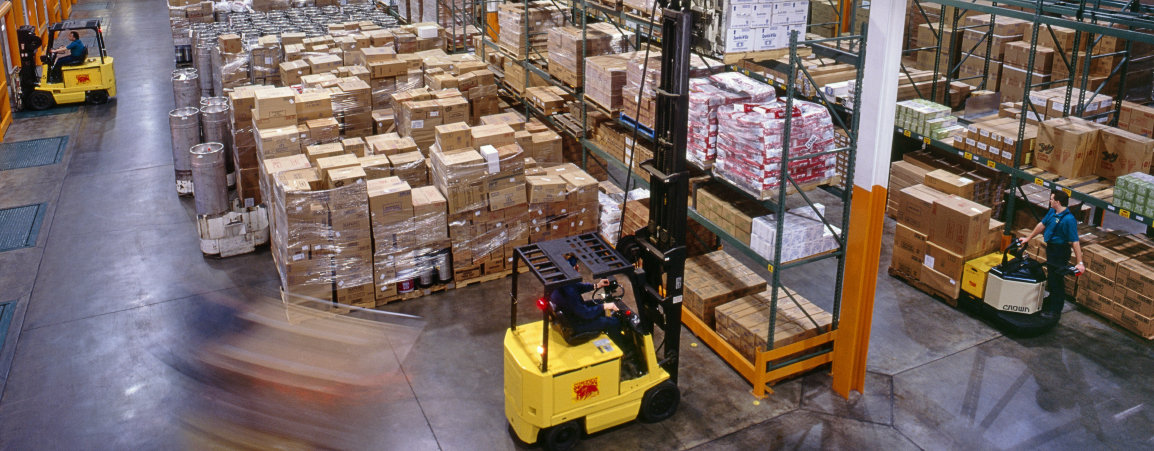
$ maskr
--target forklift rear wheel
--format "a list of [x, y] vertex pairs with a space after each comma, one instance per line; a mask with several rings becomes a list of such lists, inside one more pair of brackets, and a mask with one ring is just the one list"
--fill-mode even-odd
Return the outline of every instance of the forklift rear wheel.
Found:
[[28, 102], [29, 106], [34, 110], [45, 110], [54, 106], [55, 102], [53, 95], [46, 91], [34, 91], [29, 95]]
[[542, 440], [544, 448], [553, 451], [566, 451], [572, 449], [580, 442], [581, 436], [581, 429], [577, 420], [573, 420], [541, 431]]
[[109, 98], [107, 91], [101, 90], [96, 91], [91, 91], [87, 92], [87, 103], [94, 105], [98, 105], [103, 104], [107, 102]]
[[640, 413], [641, 420], [648, 423], [655, 423], [663, 421], [669, 418], [676, 412], [680, 399], [680, 393], [678, 387], [670, 381], [666, 380], [647, 391], [643, 398]]

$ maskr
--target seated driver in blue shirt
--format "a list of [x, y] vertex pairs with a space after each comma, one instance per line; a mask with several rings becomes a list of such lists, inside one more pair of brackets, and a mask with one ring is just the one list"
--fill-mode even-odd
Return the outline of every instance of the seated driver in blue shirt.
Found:
[[[573, 332], [577, 334], [593, 331], [600, 331], [605, 333], [623, 350], [630, 350], [619, 319], [610, 316], [619, 309], [612, 303], [599, 303], [592, 300], [586, 300], [582, 295], [610, 285], [609, 279], [602, 279], [595, 284], [583, 283], [573, 284], [554, 291], [551, 295], [551, 301], [556, 305], [560, 306], [571, 319]], [[568, 259], [570, 264], [577, 268], [576, 257]]]
[[79, 34], [75, 31], [71, 31], [68, 35], [69, 43], [65, 46], [51, 50], [51, 53], [60, 54], [68, 53], [67, 56], [58, 57], [52, 69], [53, 73], [56, 77], [57, 83], [62, 77], [60, 68], [67, 65], [74, 65], [83, 63], [83, 54], [86, 46], [79, 39]]

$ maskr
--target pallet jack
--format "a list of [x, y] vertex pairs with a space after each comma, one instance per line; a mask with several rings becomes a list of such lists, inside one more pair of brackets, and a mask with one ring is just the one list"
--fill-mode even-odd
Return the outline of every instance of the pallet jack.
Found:
[[[1004, 252], [991, 254], [968, 262], [962, 282], [963, 288], [959, 296], [958, 305], [990, 321], [1000, 330], [1010, 335], [1026, 337], [1038, 336], [1052, 329], [1060, 320], [1060, 306], [1058, 315], [1043, 315], [1047, 274], [1043, 269], [1044, 263], [1036, 261], [1025, 255], [1027, 244], [1015, 239]], [[1052, 268], [1048, 277], [1064, 277], [1069, 274], [1080, 275], [1074, 267]], [[1052, 294], [1064, 300], [1065, 293]]]
[[[582, 433], [592, 433], [637, 419], [654, 423], [672, 417], [679, 403], [678, 374], [683, 284], [686, 253], [688, 175], [686, 157], [692, 12], [672, 0], [662, 9], [662, 64], [657, 96], [654, 158], [639, 165], [650, 174], [651, 199], [648, 226], [620, 239], [615, 249], [593, 234], [516, 247], [514, 255], [511, 301], [511, 323], [504, 340], [505, 410], [514, 436], [526, 443], [542, 442], [547, 449], [566, 450], [578, 444]], [[602, 300], [615, 303], [638, 355], [630, 360], [603, 334], [574, 334], [567, 315], [550, 301], [552, 292], [582, 281], [581, 276], [567, 261], [571, 254], [597, 278], [621, 275], [629, 280], [637, 306], [635, 310], [622, 302], [613, 283], [606, 289]], [[543, 315], [541, 321], [518, 326], [517, 319], [519, 264], [525, 263], [544, 287], [544, 295], [536, 302]], [[663, 333], [659, 345], [654, 338], [656, 329]]]

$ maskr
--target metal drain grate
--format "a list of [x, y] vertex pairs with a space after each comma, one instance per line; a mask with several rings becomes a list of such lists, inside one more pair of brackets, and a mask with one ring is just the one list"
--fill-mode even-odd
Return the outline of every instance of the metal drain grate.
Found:
[[108, 9], [110, 4], [109, 2], [105, 2], [101, 3], [79, 3], [72, 6], [72, 11], [97, 10]]
[[16, 307], [16, 301], [14, 300], [0, 303], [0, 350], [3, 349], [6, 338]]
[[35, 246], [47, 204], [37, 204], [0, 210], [0, 252]]
[[0, 143], [0, 171], [56, 164], [61, 161], [67, 141], [67, 136], [56, 137], [9, 143]]
[[39, 111], [27, 109], [22, 111], [16, 112], [14, 115], [14, 119], [20, 120], [18, 119], [32, 118], [74, 113], [79, 110], [79, 106], [66, 106], [62, 107], [57, 107]]

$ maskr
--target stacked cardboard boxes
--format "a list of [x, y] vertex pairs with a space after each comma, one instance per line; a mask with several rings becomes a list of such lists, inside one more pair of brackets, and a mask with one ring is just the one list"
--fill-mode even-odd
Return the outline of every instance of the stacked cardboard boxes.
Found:
[[[622, 114], [634, 119], [641, 125], [650, 129], [654, 127], [655, 110], [656, 106], [655, 93], [659, 83], [661, 67], [661, 53], [657, 51], [650, 51], [647, 59], [645, 52], [637, 52], [637, 56], [629, 60], [627, 66], [625, 84], [622, 90]], [[689, 78], [699, 78], [723, 71], [725, 65], [718, 61], [694, 55], [691, 59]]]
[[[821, 203], [812, 207], [806, 206], [786, 211], [781, 240], [781, 262], [789, 262], [837, 249], [839, 237], [835, 237], [835, 232], [840, 236], [841, 230], [833, 226], [828, 227], [821, 221], [825, 214], [825, 208]], [[777, 246], [777, 221], [775, 215], [771, 214], [753, 219], [750, 246], [757, 254], [768, 260], [774, 260]]]
[[366, 183], [369, 209], [371, 215], [373, 240], [373, 283], [374, 299], [378, 302], [386, 302], [396, 296], [408, 293], [422, 285], [448, 282], [441, 279], [442, 265], [450, 264], [447, 256], [450, 246], [445, 199], [435, 187], [429, 186], [413, 188], [396, 176], [371, 180]]
[[[750, 362], [755, 362], [757, 350], [764, 352], [811, 338], [831, 330], [833, 316], [787, 287], [781, 286], [775, 303], [772, 297], [772, 291], [768, 290], [734, 300], [716, 308], [716, 332]], [[773, 343], [768, 343], [771, 328], [769, 322], [772, 315], [775, 319], [772, 329], [773, 335]], [[792, 355], [778, 359], [781, 361], [788, 360]]]
[[622, 91], [626, 83], [628, 65], [629, 61], [645, 53], [643, 52], [629, 52], [620, 54], [589, 57], [585, 59], [585, 97], [609, 112], [619, 111], [623, 106]]
[[754, 80], [742, 74], [733, 72], [712, 75], [702, 79], [691, 79], [689, 105], [690, 113], [687, 140], [687, 159], [702, 168], [709, 167], [716, 156], [718, 121], [717, 111], [721, 106], [742, 103], [760, 103], [776, 98], [776, 91], [772, 87]]
[[527, 4], [503, 4], [499, 6], [498, 15], [498, 22], [500, 27], [499, 44], [504, 51], [517, 58], [534, 58], [548, 53], [548, 31], [553, 28], [562, 27], [566, 24], [568, 14], [555, 4], [547, 1], [534, 1]]
[[907, 280], [920, 282], [931, 290], [948, 299], [956, 299], [960, 291], [962, 274], [967, 261], [996, 251], [1000, 245], [1003, 223], [991, 219], [991, 209], [956, 195], [949, 195], [924, 185], [918, 184], [900, 191], [899, 199], [900, 219], [895, 234], [891, 269], [901, 273]]
[[581, 28], [572, 26], [551, 28], [548, 32], [548, 69], [550, 74], [575, 89], [583, 86], [582, 70], [585, 66], [585, 58], [608, 54], [619, 54], [631, 47], [635, 35], [631, 32], [623, 32], [617, 27], [609, 23], [589, 24], [583, 33]]
[[1154, 338], [1154, 291], [1154, 245], [1144, 236], [1128, 235], [1121, 237], [1109, 238], [1084, 247], [1083, 254], [1087, 271], [1080, 279], [1075, 297], [1077, 302], [1147, 339]]
[[898, 161], [891, 164], [889, 185], [888, 186], [887, 215], [900, 222], [902, 219], [899, 207], [900, 192], [903, 190], [912, 186], [924, 183], [926, 173], [931, 170], [905, 161]]
[[696, 211], [701, 216], [745, 244], [750, 246], [755, 219], [769, 214], [769, 210], [763, 206], [732, 190], [717, 182], [712, 182], [700, 187], [695, 190], [696, 197], [694, 205]]
[[685, 265], [683, 306], [712, 328], [715, 324], [715, 308], [736, 299], [764, 291], [766, 287], [766, 281], [740, 262], [723, 251], [717, 251], [687, 259]]
[[529, 208], [529, 242], [540, 242], [587, 233], [596, 233], [599, 223], [598, 181], [571, 163], [548, 168], [538, 169], [526, 177]]
[[700, 52], [736, 60], [748, 53], [789, 48], [790, 33], [797, 32], [799, 42], [805, 39], [810, 1], [759, 1], [755, 2], [723, 2], [719, 5], [722, 11], [717, 20], [702, 23], [703, 35], [695, 42], [695, 46]]
[[212, 75], [214, 93], [225, 93], [225, 89], [229, 89], [250, 84], [251, 73], [250, 68], [251, 55], [245, 48], [240, 36], [233, 34], [222, 34], [218, 39], [218, 45], [212, 48], [211, 55], [213, 68], [220, 68], [219, 72], [214, 71]]
[[[1117, 178], [1114, 194], [1114, 204], [1119, 207], [1147, 217], [1154, 217], [1154, 176], [1143, 172], [1135, 172]], [[1149, 166], [1145, 169], [1149, 172]]]

